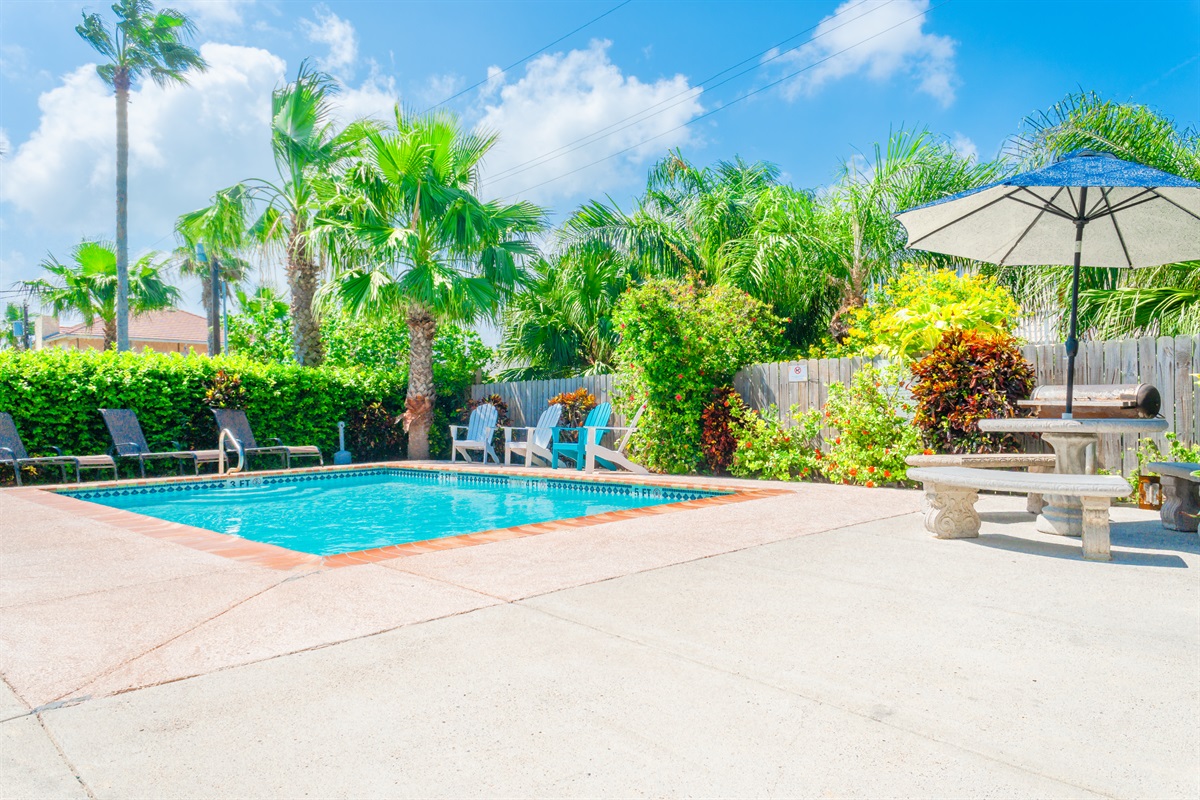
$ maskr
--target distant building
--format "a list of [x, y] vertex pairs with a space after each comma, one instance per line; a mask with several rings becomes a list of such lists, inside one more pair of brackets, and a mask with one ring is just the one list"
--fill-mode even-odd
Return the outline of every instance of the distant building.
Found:
[[[194, 349], [197, 354], [207, 354], [208, 325], [204, 317], [186, 311], [169, 310], [142, 314], [130, 318], [129, 335], [131, 349], [138, 352], [147, 347], [157, 352], [185, 354]], [[60, 326], [57, 317], [43, 315], [36, 318], [33, 345], [34, 350], [52, 348], [83, 350], [103, 348], [103, 323], [98, 319], [90, 326], [83, 324]]]

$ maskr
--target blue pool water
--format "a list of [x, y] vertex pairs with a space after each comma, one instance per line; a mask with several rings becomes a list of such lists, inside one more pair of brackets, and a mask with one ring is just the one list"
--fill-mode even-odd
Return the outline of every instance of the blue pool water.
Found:
[[496, 529], [708, 497], [719, 493], [590, 482], [382, 468], [376, 469], [274, 476], [244, 476], [135, 487], [69, 491], [64, 494], [99, 504], [316, 555], [329, 555]]

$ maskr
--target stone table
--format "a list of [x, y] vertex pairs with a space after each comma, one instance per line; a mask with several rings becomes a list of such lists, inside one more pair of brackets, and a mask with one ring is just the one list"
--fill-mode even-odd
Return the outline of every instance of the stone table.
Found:
[[[1105, 419], [1014, 418], [981, 420], [978, 424], [980, 430], [985, 432], [1041, 434], [1043, 440], [1054, 450], [1056, 457], [1055, 472], [1061, 474], [1096, 474], [1095, 458], [1088, 458], [1089, 448], [1093, 453], [1101, 435], [1148, 434], [1167, 430], [1169, 426], [1165, 419], [1113, 418]], [[1083, 521], [1081, 500], [1077, 497], [1050, 494], [1046, 496], [1047, 504], [1037, 519], [1037, 528], [1040, 532], [1078, 537], [1082, 535]]]

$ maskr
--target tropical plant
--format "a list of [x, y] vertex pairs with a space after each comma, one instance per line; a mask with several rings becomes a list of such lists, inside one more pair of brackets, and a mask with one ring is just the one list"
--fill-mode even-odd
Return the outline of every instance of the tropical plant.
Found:
[[499, 350], [500, 360], [508, 366], [499, 373], [502, 380], [529, 380], [609, 373], [613, 371], [618, 337], [611, 320], [612, 311], [619, 296], [635, 280], [626, 261], [604, 245], [582, 245], [547, 258], [538, 258], [531, 268], [528, 283], [511, 301], [505, 311], [505, 326]]
[[783, 481], [802, 480], [814, 480], [821, 476], [825, 458], [821, 448], [821, 414], [813, 410], [802, 412], [794, 405], [789, 411], [796, 424], [787, 428], [780, 422], [776, 408], [770, 405], [761, 413], [745, 406], [740, 397], [736, 395], [730, 398], [733, 419], [731, 428], [736, 440], [730, 471], [733, 476]]
[[589, 412], [597, 406], [597, 398], [583, 386], [573, 391], [562, 392], [552, 397], [547, 401], [547, 405], [559, 405], [561, 409], [560, 426], [565, 427], [578, 427], [582, 426]]
[[210, 337], [210, 354], [220, 353], [219, 340], [214, 331], [219, 327], [219, 303], [214, 300], [212, 272], [216, 268], [220, 291], [227, 295], [231, 290], [236, 291], [250, 271], [250, 264], [241, 254], [249, 243], [245, 221], [251, 206], [250, 194], [240, 185], [217, 192], [209, 206], [180, 216], [176, 223], [176, 233], [180, 243], [173, 254], [176, 265], [182, 275], [199, 278], [201, 286], [201, 301], [213, 332]]
[[[1006, 145], [1006, 156], [1017, 169], [1032, 169], [1053, 162], [1056, 158], [1079, 149], [1093, 149], [1112, 153], [1120, 158], [1144, 164], [1200, 182], [1200, 131], [1193, 127], [1182, 128], [1162, 113], [1141, 104], [1115, 102], [1090, 91], [1070, 94], [1049, 109], [1025, 118], [1018, 133]], [[1089, 268], [1080, 272], [1079, 327], [1085, 337], [1116, 338], [1142, 335], [1187, 335], [1200, 333], [1200, 261], [1129, 270]], [[1038, 311], [1057, 320], [1065, 334], [1066, 316], [1058, 312], [1069, 304], [1071, 268], [1059, 265], [1040, 267], [991, 268], [1003, 282], [1011, 287], [1028, 311]]]
[[900, 273], [893, 277], [871, 303], [852, 311], [849, 316], [850, 326], [840, 347], [832, 348], [831, 352], [841, 355], [882, 355], [901, 358], [916, 358], [934, 349], [947, 331], [957, 329], [993, 334], [1010, 333], [1015, 327], [1021, 310], [1010, 291], [985, 275], [960, 275], [952, 270], [906, 263]]
[[[338, 85], [330, 76], [312, 69], [306, 62], [301, 64], [295, 79], [272, 93], [271, 143], [278, 177], [274, 182], [264, 179], [251, 179], [218, 193], [213, 209], [226, 202], [217, 216], [222, 230], [233, 232], [244, 231], [246, 236], [268, 248], [283, 250], [289, 291], [294, 361], [303, 366], [319, 366], [325, 355], [314, 303], [328, 256], [323, 239], [312, 235], [313, 225], [322, 203], [322, 190], [345, 170], [367, 131], [375, 124], [361, 120], [338, 130], [332, 118], [332, 100]], [[258, 206], [264, 206], [256, 221], [250, 216]]]
[[259, 286], [250, 294], [240, 289], [236, 290], [238, 312], [229, 317], [228, 351], [262, 362], [286, 363], [292, 361], [291, 330], [288, 303], [270, 286]]
[[715, 387], [729, 385], [735, 373], [743, 366], [777, 357], [782, 351], [782, 323], [764, 303], [735, 288], [721, 285], [705, 287], [679, 281], [654, 280], [624, 293], [613, 316], [622, 336], [616, 356], [623, 375], [617, 402], [628, 416], [644, 403], [647, 407], [629, 447], [634, 457], [655, 471], [682, 473], [695, 471], [703, 463], [702, 436], [702, 415]]
[[1024, 411], [1018, 405], [1018, 401], [1028, 398], [1035, 382], [1035, 370], [1023, 356], [1014, 338], [1006, 334], [986, 334], [975, 331], [951, 330], [945, 333], [936, 347], [912, 367], [913, 379], [912, 394], [916, 404], [915, 422], [931, 446], [949, 453], [973, 453], [1015, 451], [1019, 444], [1013, 435], [982, 433], [977, 427], [981, 419], [1024, 416]]
[[[894, 218], [900, 211], [988, 183], [998, 177], [1001, 168], [993, 162], [979, 162], [960, 154], [946, 141], [925, 130], [901, 130], [893, 133], [885, 144], [876, 144], [871, 159], [853, 158], [848, 161], [837, 182], [822, 200], [824, 215], [815, 229], [813, 238], [819, 240], [819, 256], [813, 267], [823, 270], [839, 301], [829, 324], [830, 333], [840, 342], [850, 326], [850, 312], [866, 303], [870, 288], [892, 276], [909, 255], [905, 230]], [[924, 253], [922, 257], [939, 266], [955, 266], [961, 260]]]
[[906, 457], [923, 451], [920, 431], [913, 424], [913, 407], [904, 392], [905, 375], [898, 365], [882, 369], [868, 365], [854, 374], [849, 385], [837, 383], [830, 386], [828, 400], [824, 408], [825, 420], [835, 431], [822, 462], [822, 470], [830, 481], [872, 487], [906, 481]]
[[410, 458], [427, 458], [434, 392], [433, 345], [439, 321], [470, 324], [482, 318], [494, 318], [522, 279], [523, 261], [537, 253], [531, 237], [544, 228], [544, 210], [524, 201], [511, 204], [482, 200], [476, 195], [480, 162], [496, 141], [496, 134], [484, 132], [465, 133], [454, 115], [440, 112], [425, 116], [409, 116], [396, 107], [394, 128], [366, 131], [359, 155], [337, 181], [328, 184], [324, 208], [312, 236], [335, 254], [336, 271], [326, 298], [353, 314], [378, 319], [401, 314], [409, 330], [409, 387], [405, 417]]
[[186, 82], [189, 70], [203, 71], [208, 66], [199, 53], [187, 44], [196, 30], [189, 18], [179, 11], [168, 8], [156, 10], [150, 0], [117, 0], [112, 7], [117, 20], [111, 29], [99, 13], [85, 14], [75, 31], [108, 61], [97, 66], [99, 77], [114, 90], [116, 98], [116, 286], [114, 307], [116, 343], [119, 350], [129, 350], [128, 329], [131, 297], [128, 272], [128, 112], [131, 86], [140, 79], [147, 76], [160, 86]]
[[[118, 342], [118, 263], [117, 250], [111, 242], [84, 241], [72, 249], [69, 264], [62, 264], [51, 254], [39, 264], [51, 276], [20, 283], [28, 293], [36, 297], [56, 315], [71, 312], [78, 314], [86, 325], [92, 325], [98, 317], [103, 325], [104, 349], [109, 349]], [[167, 282], [167, 262], [158, 258], [157, 253], [151, 252], [139, 258], [128, 272], [129, 308], [135, 314], [170, 308], [179, 300], [179, 291]]]

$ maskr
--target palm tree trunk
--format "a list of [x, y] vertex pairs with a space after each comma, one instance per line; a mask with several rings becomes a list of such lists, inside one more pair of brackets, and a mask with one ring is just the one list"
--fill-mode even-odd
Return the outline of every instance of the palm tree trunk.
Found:
[[118, 334], [118, 327], [115, 319], [105, 319], [103, 322], [103, 347], [105, 351], [112, 349], [117, 340]]
[[116, 190], [116, 240], [117, 252], [116, 267], [117, 277], [115, 334], [118, 351], [130, 350], [128, 331], [129, 317], [128, 246], [128, 112], [130, 81], [127, 73], [119, 69], [114, 77], [116, 100], [117, 149]]
[[429, 458], [429, 438], [435, 394], [432, 366], [433, 362], [433, 340], [436, 330], [436, 322], [429, 310], [418, 305], [409, 308], [407, 319], [410, 347], [408, 385], [404, 422], [408, 435], [408, 459], [421, 460]]
[[321, 364], [324, 355], [319, 326], [312, 308], [319, 277], [319, 267], [312, 258], [308, 245], [304, 238], [304, 231], [297, 219], [293, 217], [288, 249], [288, 263], [287, 270], [291, 299], [291, 309], [294, 357], [299, 365], [316, 367]]

